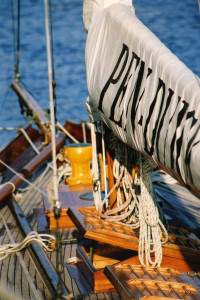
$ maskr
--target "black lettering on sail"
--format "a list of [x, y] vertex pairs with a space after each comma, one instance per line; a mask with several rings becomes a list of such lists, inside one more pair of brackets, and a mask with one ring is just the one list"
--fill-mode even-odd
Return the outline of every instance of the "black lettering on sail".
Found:
[[138, 60], [139, 58], [134, 54], [136, 53], [132, 52], [132, 57], [127, 71], [121, 84], [119, 89], [118, 90], [114, 100], [111, 107], [111, 110], [109, 119], [119, 126], [122, 127], [122, 118], [124, 111], [123, 107], [122, 105], [122, 110], [119, 115], [120, 115], [120, 119], [118, 120], [115, 119], [115, 111], [116, 105], [118, 109], [119, 108], [121, 104], [127, 89], [128, 83], [132, 75], [132, 74], [129, 75], [131, 68], [133, 64], [134, 58], [138, 59], [137, 60], [137, 66], [138, 64]]
[[[98, 109], [102, 112], [103, 112], [102, 107], [103, 101], [105, 94], [108, 89], [111, 83], [112, 84], [116, 84], [119, 80], [125, 68], [126, 64], [128, 60], [129, 50], [127, 46], [128, 45], [123, 44], [123, 47], [117, 62], [111, 75], [105, 85], [101, 92]], [[123, 59], [124, 59], [123, 64], [120, 70], [118, 70], [119, 67], [122, 60]], [[117, 74], [118, 71], [118, 76]], [[115, 77], [116, 75], [116, 79]]]
[[[149, 114], [146, 120], [144, 131], [144, 137], [145, 145], [144, 149], [151, 157], [154, 151], [154, 144], [156, 135], [156, 131], [160, 117], [160, 116], [165, 95], [165, 83], [159, 78], [158, 86], [156, 92], [155, 96], [150, 106], [149, 113]], [[160, 106], [158, 117], [152, 133], [152, 137], [151, 142], [150, 149], [148, 149], [147, 144], [147, 140], [149, 140], [147, 137], [147, 130], [150, 123], [151, 118], [157, 101], [157, 99], [159, 92], [162, 88], [162, 100]]]
[[[131, 110], [131, 118], [132, 130], [134, 133], [135, 127], [135, 119], [138, 107], [138, 105], [137, 105], [141, 99], [142, 98], [138, 99], [140, 90], [141, 88], [143, 77], [144, 75], [145, 63], [141, 60], [140, 68], [138, 73], [138, 77], [137, 77], [135, 85], [130, 97], [129, 101], [129, 103], [133, 96], [133, 98]], [[150, 69], [148, 69], [148, 73], [147, 77], [151, 74], [152, 70]]]
[[[189, 178], [188, 178], [193, 185], [194, 181], [193, 178], [190, 164], [191, 160], [192, 150], [196, 145], [200, 143], [200, 140], [198, 141], [194, 144], [193, 144], [191, 149], [188, 152], [187, 150], [187, 155], [186, 160], [185, 160], [187, 164], [186, 163], [187, 170], [187, 174]], [[196, 136], [197, 132], [200, 130], [200, 126], [198, 126], [198, 128], [196, 132], [196, 133], [192, 139], [191, 144], [192, 142]]]
[[181, 155], [181, 150], [183, 139], [184, 128], [181, 133], [181, 136], [177, 139], [176, 144], [177, 151], [176, 162], [176, 166], [177, 172], [181, 178], [182, 178], [180, 169], [178, 159], [179, 161], [180, 153]]
[[161, 119], [160, 122], [157, 132], [156, 139], [156, 148], [157, 156], [158, 160], [160, 160], [159, 149], [158, 144], [160, 139], [160, 135], [161, 129], [162, 129], [166, 114], [172, 99], [172, 97], [174, 93], [174, 91], [170, 88], [168, 89], [169, 93], [166, 101], [166, 105], [162, 116], [160, 119]]
[[170, 147], [170, 152], [171, 156], [170, 154], [171, 160], [171, 168], [174, 169], [174, 147], [176, 139], [176, 133], [184, 117], [188, 107], [188, 103], [184, 100], [181, 102], [185, 105], [183, 107], [178, 114], [176, 126], [176, 129], [173, 137], [172, 140]]
[[[131, 114], [132, 130], [135, 130], [135, 126], [134, 125], [136, 113], [138, 109], [139, 104], [141, 100], [143, 97], [145, 90], [145, 86], [139, 98], [138, 100], [139, 88], [141, 87], [141, 73], [142, 75], [144, 71], [143, 67], [144, 67], [143, 63], [145, 62], [141, 61], [142, 67], [139, 72], [138, 78], [130, 97], [127, 107], [126, 116], [127, 116], [130, 100], [132, 99], [134, 91], [137, 90], [138, 92], [136, 92], [136, 98], [135, 95], [133, 101], [132, 105]], [[153, 69], [149, 68], [148, 67], [146, 79], [151, 75]], [[142, 124], [143, 116], [141, 115], [140, 119], [138, 123], [138, 124], [142, 126]], [[136, 103], [134, 101], [135, 99]], [[134, 108], [134, 112], [133, 110]]]
[[[164, 145], [164, 164], [166, 164], [165, 158], [166, 156], [166, 148], [167, 150], [166, 143], [168, 135], [169, 127], [170, 126], [168, 126], [165, 138]], [[169, 121], [169, 125], [171, 123], [173, 119], [177, 109], [179, 105], [180, 100], [181, 102], [181, 98], [182, 97], [178, 96], [178, 99], [176, 107], [172, 116]]]
[[[186, 153], [185, 158], [185, 163], [187, 170], [188, 175], [191, 182], [192, 184], [193, 182], [193, 181], [191, 169], [190, 164], [191, 160], [191, 156], [192, 148], [196, 146], [200, 141], [198, 141], [194, 144], [193, 145], [194, 140], [200, 129], [200, 126], [197, 126], [197, 128], [189, 141], [187, 145]], [[196, 119], [194, 115], [195, 115], [195, 111], [192, 111], [187, 113], [187, 117], [186, 119], [192, 118], [192, 121], [190, 129], [196, 124], [198, 120]]]
[[[184, 131], [185, 128], [183, 128], [180, 138], [177, 140], [176, 145], [177, 153], [176, 160], [176, 164], [177, 172], [178, 172], [180, 176], [181, 174], [180, 169], [178, 161], [179, 157], [180, 157], [182, 145], [183, 141]], [[195, 120], [194, 114], [195, 116], [195, 111], [192, 111], [187, 113], [186, 120], [190, 119], [191, 118], [192, 118], [192, 122], [190, 128], [190, 129], [196, 124], [197, 120], [196, 118]], [[188, 155], [188, 148], [186, 152], [186, 158]], [[189, 160], [188, 163], [190, 164]]]
[[[186, 157], [185, 162], [187, 170], [187, 182], [190, 181], [193, 185], [194, 183], [193, 174], [191, 168], [190, 161], [191, 163], [192, 150], [196, 145], [200, 143], [200, 140], [199, 140], [195, 143], [193, 145], [192, 144], [196, 136], [200, 129], [200, 127], [199, 125], [195, 133], [189, 142], [188, 145], [186, 153]], [[191, 146], [192, 145], [192, 148]]]
[[192, 121], [190, 129], [196, 124], [197, 120], [195, 117], [195, 111], [194, 110], [187, 113], [186, 121], [187, 120], [189, 119], [192, 118]]

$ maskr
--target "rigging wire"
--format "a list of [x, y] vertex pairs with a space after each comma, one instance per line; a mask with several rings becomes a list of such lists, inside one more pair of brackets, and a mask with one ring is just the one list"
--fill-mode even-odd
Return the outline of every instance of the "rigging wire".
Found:
[[[14, 6], [14, 2], [15, 1], [11, 0], [11, 4], [12, 20], [13, 41], [14, 63], [14, 78], [16, 79], [20, 78], [19, 68], [20, 58], [20, 18], [20, 9], [21, 5], [20, 0], [18, 0], [17, 5], [17, 33], [16, 35], [15, 20], [15, 16], [14, 12], [15, 10]], [[17, 34], [17, 38], [16, 36]]]
[[17, 24], [18, 22], [17, 31], [17, 44], [16, 57], [15, 72], [15, 77], [17, 80], [20, 76], [19, 70], [20, 54], [20, 0], [18, 0], [18, 9]]
[[15, 63], [17, 61], [16, 52], [16, 37], [15, 22], [14, 9], [14, 5], [13, 1], [15, 0], [11, 0], [11, 9], [12, 19], [12, 23], [13, 39], [13, 47], [14, 59]]
[[200, 0], [198, 0], [199, 12], [200, 15]]
[[57, 122], [57, 116], [56, 118], [57, 110], [57, 104], [56, 87], [55, 73], [54, 60], [54, 50], [53, 33], [53, 25], [52, 8], [52, 1], [50, 0], [50, 5], [49, 3], [50, 11], [50, 24], [51, 40], [51, 51], [52, 67], [52, 80], [53, 94], [54, 106], [55, 122]]

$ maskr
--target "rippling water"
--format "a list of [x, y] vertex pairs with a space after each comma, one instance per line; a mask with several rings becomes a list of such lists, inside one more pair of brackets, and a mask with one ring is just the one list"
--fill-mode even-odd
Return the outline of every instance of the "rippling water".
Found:
[[[75, 121], [88, 120], [88, 118], [84, 103], [87, 96], [87, 92], [84, 61], [84, 51], [86, 35], [82, 21], [82, 1], [78, 0], [52, 0], [53, 10], [53, 23], [54, 45], [55, 68], [57, 87], [56, 89], [58, 102], [57, 113], [57, 118], [61, 124], [67, 119], [71, 119]], [[181, 0], [177, 1], [171, 0], [166, 1], [160, 0], [134, 0], [137, 15], [147, 27], [153, 31], [170, 50], [174, 53], [195, 73], [200, 77], [200, 20], [197, 0]], [[44, 110], [49, 107], [48, 94], [48, 85], [44, 23], [43, 0], [21, 0], [21, 37], [20, 68], [21, 80], [40, 105]], [[13, 79], [15, 57], [14, 52], [12, 11], [11, 6], [11, 1], [5, 0], [0, 0], [0, 7], [0, 113], [0, 127], [17, 127], [21, 125], [25, 125], [24, 117], [20, 114], [20, 110], [17, 98], [9, 87]], [[16, 132], [1, 131], [0, 132], [0, 149], [13, 137]], [[17, 26], [16, 3], [14, 3], [14, 23], [15, 31]]]

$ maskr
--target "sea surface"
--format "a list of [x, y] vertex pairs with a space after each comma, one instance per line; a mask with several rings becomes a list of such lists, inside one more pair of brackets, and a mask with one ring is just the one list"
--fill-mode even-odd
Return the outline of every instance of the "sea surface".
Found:
[[[57, 119], [62, 125], [67, 118], [78, 122], [82, 120], [88, 120], [87, 113], [85, 107], [85, 101], [88, 95], [86, 81], [84, 59], [84, 51], [86, 38], [86, 34], [82, 20], [82, 6], [83, 2], [79, 0], [52, 0], [53, 25], [54, 56], [57, 102]], [[136, 9], [136, 13], [143, 23], [157, 35], [165, 45], [185, 63], [196, 75], [200, 76], [200, 17], [198, 4], [198, 0], [170, 0], [166, 1], [162, 0], [135, 0], [134, 5]], [[43, 110], [49, 109], [49, 100], [47, 66], [47, 61], [45, 39], [43, 0], [21, 0], [20, 37], [20, 61], [19, 65], [20, 79], [27, 89], [39, 103]], [[9, 87], [13, 79], [14, 73], [14, 65], [16, 61], [17, 17], [17, 0], [1, 0], [0, 3], [0, 149], [4, 147], [17, 132], [17, 128], [26, 124], [26, 120], [20, 112], [20, 108], [17, 97]], [[10, 131], [2, 129], [10, 127], [16, 129]]]

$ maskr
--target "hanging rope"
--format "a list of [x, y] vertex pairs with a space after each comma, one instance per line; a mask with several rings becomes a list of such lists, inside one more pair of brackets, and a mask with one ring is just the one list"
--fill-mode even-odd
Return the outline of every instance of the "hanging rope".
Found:
[[[120, 222], [132, 227], [133, 228], [140, 228], [139, 239], [139, 260], [142, 265], [151, 266], [160, 266], [162, 259], [162, 244], [167, 242], [168, 238], [167, 232], [161, 220], [161, 213], [154, 194], [151, 178], [152, 164], [145, 158], [126, 145], [122, 143], [113, 135], [109, 141], [109, 145], [111, 149], [115, 150], [115, 157], [113, 165], [113, 173], [116, 183], [102, 202], [102, 208], [113, 190], [117, 190], [117, 208], [109, 210], [109, 208], [105, 211], [100, 213], [101, 218], [111, 221]], [[131, 170], [138, 160], [140, 161], [140, 176], [137, 176], [135, 182], [132, 181]], [[140, 186], [140, 195], [136, 196], [134, 183]], [[134, 153], [133, 157], [130, 156]]]
[[[101, 212], [101, 217], [110, 221], [121, 222], [133, 228], [139, 228], [139, 203], [135, 191], [133, 187], [133, 180], [130, 167], [131, 166], [136, 163], [136, 157], [134, 151], [118, 141], [118, 140], [113, 134], [109, 141], [109, 145], [112, 150], [115, 150], [115, 156], [113, 164], [113, 175], [115, 179], [115, 184], [109, 192], [102, 202], [104, 204], [107, 200], [114, 190], [117, 190], [117, 207], [113, 209], [108, 208], [105, 212]], [[123, 199], [121, 198], [123, 193]]]
[[142, 265], [153, 266], [160, 266], [162, 259], [162, 244], [167, 242], [168, 238], [168, 234], [161, 220], [161, 212], [159, 211], [159, 207], [156, 200], [151, 179], [152, 166], [151, 162], [140, 154], [140, 186], [141, 194], [140, 192], [139, 211], [140, 234], [139, 239], [139, 258]]

